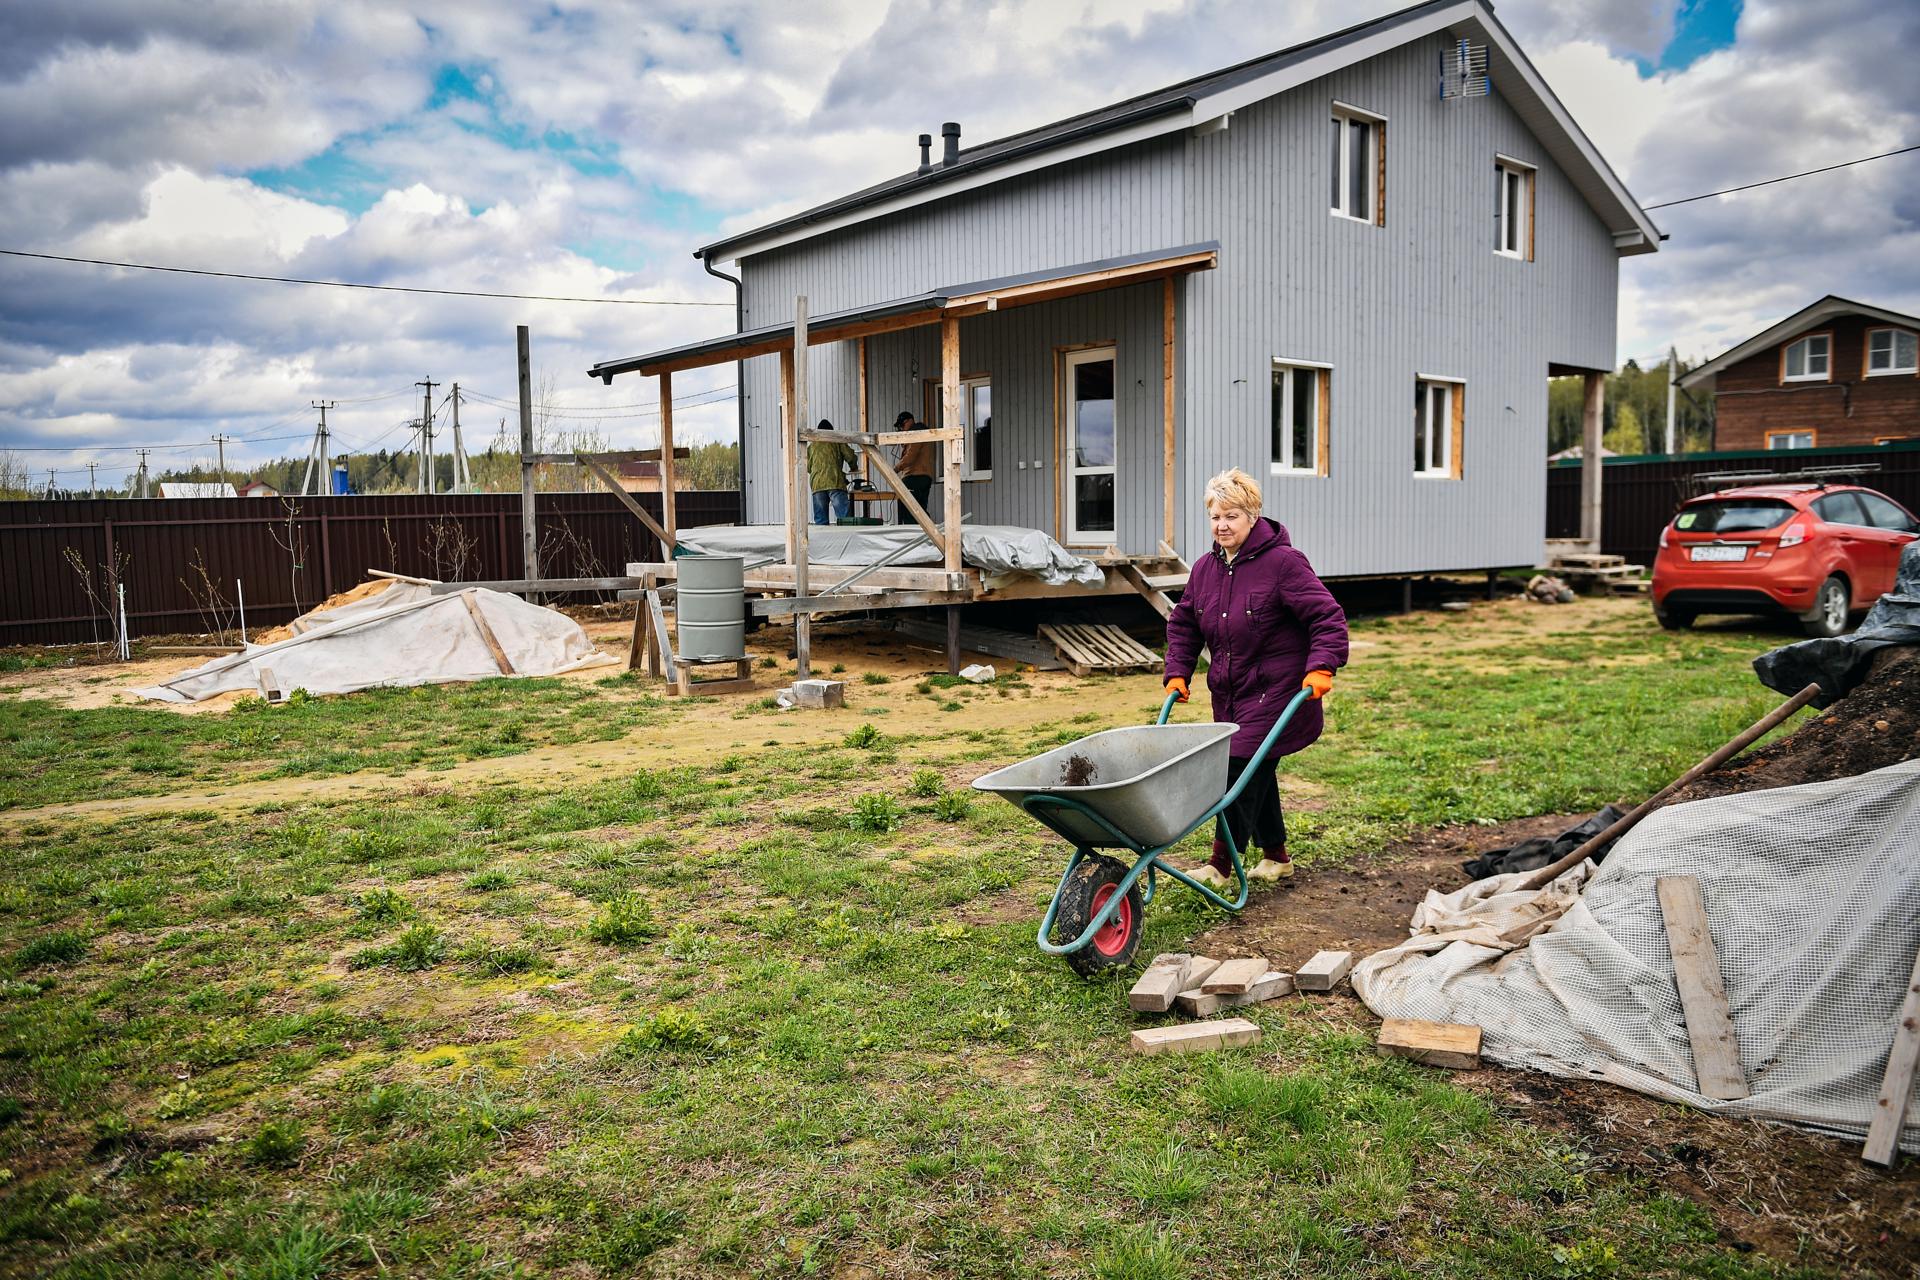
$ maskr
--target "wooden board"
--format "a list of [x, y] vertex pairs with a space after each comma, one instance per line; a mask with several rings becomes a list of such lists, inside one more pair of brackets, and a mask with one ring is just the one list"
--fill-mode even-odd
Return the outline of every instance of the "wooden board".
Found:
[[1324, 950], [1317, 953], [1294, 974], [1296, 988], [1301, 991], [1330, 991], [1346, 976], [1353, 964], [1353, 953], [1349, 951], [1330, 951]]
[[1377, 1045], [1381, 1053], [1446, 1068], [1470, 1070], [1480, 1066], [1481, 1028], [1469, 1025], [1440, 1023], [1407, 1019], [1387, 1019], [1382, 1026]]
[[504, 675], [514, 674], [514, 668], [484, 615], [473, 592], [469, 591], [461, 594], [461, 598], [478, 632], [489, 651], [500, 673]]
[[1214, 973], [1198, 986], [1204, 994], [1242, 995], [1271, 968], [1265, 957], [1253, 956], [1228, 959], [1221, 963]]
[[1128, 993], [1129, 1007], [1138, 1012], [1157, 1013], [1170, 1010], [1181, 989], [1181, 983], [1191, 955], [1186, 953], [1163, 953], [1153, 959]]
[[1176, 998], [1175, 1008], [1191, 1017], [1208, 1017], [1224, 1008], [1238, 1008], [1278, 998], [1294, 992], [1294, 984], [1292, 976], [1282, 972], [1270, 970], [1259, 978], [1243, 993], [1237, 995], [1209, 994], [1196, 985], [1184, 991]]
[[1699, 1091], [1707, 1097], [1726, 1101], [1749, 1096], [1715, 946], [1712, 940], [1699, 881], [1693, 876], [1667, 876], [1656, 879], [1656, 892], [1663, 915], [1679, 994], [1694, 1058]]
[[1097, 671], [1114, 673], [1160, 670], [1164, 664], [1159, 656], [1136, 641], [1119, 627], [1101, 624], [1042, 623], [1039, 628], [1041, 634], [1054, 643], [1073, 674], [1083, 677]]
[[1914, 969], [1896, 1022], [1894, 1039], [1862, 1153], [1864, 1161], [1890, 1167], [1895, 1157], [1920, 1058], [1920, 955], [1916, 955]]
[[1203, 1052], [1258, 1043], [1261, 1037], [1260, 1027], [1242, 1018], [1229, 1019], [1141, 1029], [1132, 1033], [1130, 1044], [1134, 1052], [1148, 1056], [1169, 1053]]
[[[1066, 667], [1053, 648], [1035, 636], [963, 623], [960, 637], [963, 650], [1025, 662], [1038, 670], [1060, 670]], [[899, 618], [892, 623], [894, 629], [901, 634], [937, 645], [945, 646], [945, 625], [918, 618]]]

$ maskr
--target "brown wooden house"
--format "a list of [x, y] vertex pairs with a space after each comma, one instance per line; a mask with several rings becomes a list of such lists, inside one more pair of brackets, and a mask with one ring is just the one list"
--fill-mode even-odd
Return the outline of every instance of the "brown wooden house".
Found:
[[1719, 451], [1873, 445], [1920, 438], [1920, 318], [1829, 295], [1677, 379], [1682, 391], [1711, 390], [1716, 394], [1714, 448]]

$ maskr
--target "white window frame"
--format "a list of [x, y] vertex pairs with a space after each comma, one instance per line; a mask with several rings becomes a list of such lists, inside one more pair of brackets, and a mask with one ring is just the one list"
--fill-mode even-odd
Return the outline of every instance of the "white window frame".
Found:
[[[1065, 412], [1062, 466], [1060, 470], [1060, 493], [1065, 504], [1064, 523], [1068, 545], [1081, 546], [1117, 545], [1120, 516], [1118, 469], [1121, 436], [1119, 371], [1116, 346], [1109, 345], [1068, 352], [1061, 363], [1063, 381], [1062, 394]], [[1101, 466], [1082, 466], [1077, 461], [1077, 423], [1074, 413], [1074, 371], [1082, 363], [1112, 362], [1114, 369], [1114, 463]], [[1114, 480], [1114, 501], [1113, 530], [1082, 530], [1079, 526], [1075, 481], [1082, 475], [1109, 475]]]
[[[1386, 117], [1334, 100], [1330, 118], [1341, 125], [1338, 158], [1333, 164], [1333, 175], [1337, 181], [1337, 191], [1329, 208], [1332, 216], [1368, 225], [1383, 225], [1380, 215], [1384, 197], [1380, 175], [1380, 150]], [[1352, 212], [1348, 205], [1352, 184], [1352, 124], [1366, 125], [1369, 139], [1368, 171], [1366, 189], [1369, 194], [1369, 205], [1365, 216]]]
[[[1920, 336], [1912, 330], [1899, 327], [1886, 326], [1868, 329], [1866, 335], [1866, 377], [1883, 376], [1912, 375], [1920, 372]], [[1873, 364], [1873, 339], [1880, 334], [1888, 334], [1888, 367], [1876, 369]], [[1913, 341], [1916, 351], [1916, 363], [1900, 365], [1893, 363], [1898, 359], [1899, 335], [1904, 335]]]
[[[1450, 480], [1458, 478], [1452, 444], [1452, 429], [1455, 397], [1464, 393], [1465, 379], [1441, 375], [1416, 373], [1417, 414], [1423, 412], [1428, 415], [1426, 423], [1427, 468], [1415, 468], [1413, 474], [1418, 479], [1435, 479]], [[1438, 416], [1439, 430], [1435, 431], [1434, 402], [1439, 392], [1445, 393], [1438, 396], [1441, 411]], [[1434, 446], [1436, 435], [1440, 448], [1438, 465], [1434, 464]]]
[[[1275, 357], [1272, 362], [1272, 376], [1284, 378], [1283, 404], [1292, 405], [1296, 380], [1304, 377], [1312, 387], [1312, 405], [1308, 427], [1310, 448], [1308, 464], [1304, 467], [1291, 464], [1292, 450], [1288, 449], [1284, 454], [1276, 452], [1270, 462], [1270, 472], [1275, 475], [1322, 476], [1328, 474], [1327, 461], [1322, 455], [1321, 420], [1327, 410], [1322, 403], [1326, 383], [1330, 382], [1331, 364], [1285, 357]], [[1270, 423], [1270, 444], [1274, 424]]]
[[[1536, 166], [1496, 153], [1495, 164], [1497, 174], [1496, 231], [1495, 255], [1518, 260], [1532, 260], [1533, 219], [1531, 215]], [[1511, 183], [1517, 185], [1511, 219], [1507, 216]]]
[[[1782, 351], [1781, 362], [1781, 382], [1823, 382], [1831, 380], [1833, 338], [1831, 332], [1807, 334], [1785, 346]], [[1802, 366], [1806, 371], [1796, 375], [1789, 372], [1792, 351], [1800, 347], [1806, 348]], [[1811, 372], [1814, 356], [1811, 344], [1816, 338], [1824, 344], [1821, 354], [1822, 367], [1819, 373]]]
[[[1770, 451], [1817, 448], [1817, 430], [1809, 428], [1804, 429], [1783, 429], [1766, 431], [1764, 438], [1765, 450]], [[1791, 442], [1798, 437], [1805, 437], [1806, 443], [1800, 444]]]
[[[960, 383], [961, 419], [963, 430], [963, 481], [990, 481], [993, 477], [992, 467], [980, 468], [975, 465], [975, 431], [973, 394], [976, 389], [984, 387], [991, 393], [992, 378], [990, 374], [964, 379]], [[989, 422], [992, 417], [989, 409]]]

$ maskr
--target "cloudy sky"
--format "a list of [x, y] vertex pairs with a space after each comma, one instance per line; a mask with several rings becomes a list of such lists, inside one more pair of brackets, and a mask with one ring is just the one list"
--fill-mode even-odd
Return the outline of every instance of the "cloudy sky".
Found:
[[[155, 468], [211, 458], [213, 433], [232, 435], [228, 465], [305, 451], [316, 399], [334, 400], [335, 449], [403, 445], [420, 378], [463, 385], [470, 448], [490, 440], [514, 395], [513, 325], [524, 323], [570, 417], [625, 448], [658, 441], [651, 382], [588, 383], [588, 363], [731, 328], [731, 289], [703, 274], [689, 251], [703, 241], [910, 168], [913, 134], [959, 118], [975, 142], [1157, 87], [1399, 7], [1380, 0], [698, 0], [399, 3], [395, 0], [17, 0], [0, 6], [0, 249], [386, 284], [724, 305], [586, 305], [382, 294], [130, 272], [0, 257], [0, 449], [78, 486], [91, 459], [116, 479], [132, 469], [132, 445], [156, 445]], [[1920, 7], [1905, 0], [1502, 0], [1498, 13], [1643, 204], [1661, 202], [1920, 142], [1920, 95], [1913, 90]], [[1920, 152], [1757, 191], [1655, 212], [1672, 239], [1660, 255], [1623, 260], [1620, 355], [1652, 359], [1673, 341], [1685, 356], [1709, 356], [1828, 291], [1920, 312]], [[731, 438], [730, 367], [681, 377], [676, 425], [693, 438]]]

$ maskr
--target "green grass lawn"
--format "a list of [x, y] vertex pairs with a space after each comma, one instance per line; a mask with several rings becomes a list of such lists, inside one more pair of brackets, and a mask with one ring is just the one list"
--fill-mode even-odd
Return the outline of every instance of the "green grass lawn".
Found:
[[[801, 750], [766, 748], [746, 719], [737, 750], [709, 765], [584, 784], [400, 790], [379, 802], [194, 812], [102, 823], [29, 819], [0, 832], [0, 1274], [68, 1277], [634, 1274], [1188, 1277], [1775, 1275], [1786, 1268], [1721, 1246], [1707, 1212], [1647, 1181], [1603, 1173], [1592, 1149], [1505, 1113], [1441, 1072], [1375, 1056], [1369, 1034], [1327, 1023], [1307, 997], [1255, 1008], [1263, 1044], [1201, 1059], [1127, 1056], [1126, 977], [1086, 983], [1032, 947], [1032, 928], [1065, 851], [1011, 806], [968, 799], [966, 778], [1092, 728], [1065, 697], [1054, 720], [987, 730], [933, 708]], [[1779, 638], [1727, 631], [1664, 635], [1640, 612], [1573, 639], [1516, 636], [1463, 657], [1441, 644], [1358, 665], [1340, 682], [1329, 737], [1287, 770], [1315, 807], [1296, 815], [1309, 857], [1333, 862], [1430, 823], [1570, 811], [1647, 794], [1775, 702], [1745, 664]], [[498, 682], [147, 724], [149, 713], [0, 706], [12, 803], [97, 790], [37, 775], [104, 760], [113, 786], [148, 780], [130, 763], [170, 736], [185, 778], [261, 776], [255, 731], [385, 767], [469, 756], [511, 709], [556, 735], [600, 724], [556, 706], [542, 682]], [[1145, 953], [1177, 948], [1215, 917], [1172, 890], [1150, 909]], [[1468, 636], [1466, 620], [1423, 618], [1356, 628], [1383, 646], [1411, 633]], [[1138, 681], [1138, 720], [1156, 705], [1151, 681]], [[992, 692], [940, 689], [963, 706]]]

